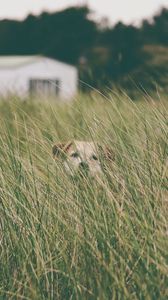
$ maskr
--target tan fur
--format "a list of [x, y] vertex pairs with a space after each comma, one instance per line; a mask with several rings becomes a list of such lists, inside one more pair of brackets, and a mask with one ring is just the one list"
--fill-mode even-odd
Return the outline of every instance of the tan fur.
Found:
[[70, 143], [59, 143], [55, 144], [52, 148], [53, 158], [59, 157], [61, 155], [59, 154], [66, 153], [67, 153], [72, 144], [72, 142], [68, 142]]

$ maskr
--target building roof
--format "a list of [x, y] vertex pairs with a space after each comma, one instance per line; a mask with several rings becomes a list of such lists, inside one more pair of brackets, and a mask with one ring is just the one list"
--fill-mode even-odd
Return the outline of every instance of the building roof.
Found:
[[28, 63], [37, 62], [40, 58], [41, 60], [42, 56], [36, 55], [29, 56], [23, 55], [21, 56], [0, 56], [0, 68], [12, 68], [19, 67], [23, 65], [30, 64]]
[[[1, 56], [0, 54], [0, 69], [11, 69], [20, 67], [28, 64], [35, 63], [43, 59], [47, 59], [47, 57], [40, 55], [24, 55], [18, 56], [20, 55], [10, 56], [11, 55], [5, 56]], [[51, 60], [56, 61], [62, 64], [66, 64], [67, 66], [74, 67], [74, 66], [68, 64], [54, 59], [52, 59], [48, 58]]]

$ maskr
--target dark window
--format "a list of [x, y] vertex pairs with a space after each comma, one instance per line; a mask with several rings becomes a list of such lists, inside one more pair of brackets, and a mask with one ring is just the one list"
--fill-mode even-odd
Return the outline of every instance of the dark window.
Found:
[[55, 80], [55, 87], [56, 95], [59, 95], [60, 89], [60, 81], [59, 80]]
[[30, 95], [50, 96], [58, 96], [60, 92], [60, 82], [59, 80], [47, 79], [30, 79], [29, 83], [29, 87]]

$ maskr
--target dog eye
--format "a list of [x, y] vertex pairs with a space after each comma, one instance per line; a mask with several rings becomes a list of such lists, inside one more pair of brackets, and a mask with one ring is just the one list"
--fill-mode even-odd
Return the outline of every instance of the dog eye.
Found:
[[98, 160], [97, 156], [96, 155], [92, 155], [92, 159], [94, 160]]
[[79, 156], [79, 153], [77, 152], [75, 152], [71, 154], [71, 157], [76, 158], [80, 157]]

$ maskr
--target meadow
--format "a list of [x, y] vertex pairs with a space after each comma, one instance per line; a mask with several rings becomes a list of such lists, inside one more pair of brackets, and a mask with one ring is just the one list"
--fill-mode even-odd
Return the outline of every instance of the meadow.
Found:
[[[124, 93], [119, 92], [106, 95], [95, 93], [90, 96], [79, 96], [70, 103], [59, 103], [29, 99], [24, 101], [14, 98], [7, 100], [0, 100], [0, 255], [0, 300], [10, 299], [41, 300], [51, 299], [97, 299], [101, 300], [112, 299], [168, 299], [168, 140], [168, 99], [163, 95], [142, 95], [142, 99], [134, 102]], [[103, 162], [107, 165], [99, 181], [88, 177], [70, 178], [64, 171], [61, 160], [53, 161], [51, 148], [55, 142], [68, 141], [74, 139], [96, 141], [111, 148], [115, 155], [114, 163]]]

